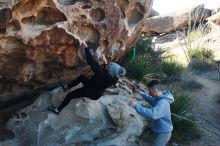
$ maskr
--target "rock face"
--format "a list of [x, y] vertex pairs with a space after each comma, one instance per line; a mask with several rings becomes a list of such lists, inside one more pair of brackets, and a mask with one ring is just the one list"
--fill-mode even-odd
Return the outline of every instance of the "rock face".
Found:
[[[196, 48], [200, 49], [204, 47], [209, 49], [213, 51], [214, 53], [214, 60], [219, 61], [220, 59], [220, 34], [220, 30], [218, 25], [210, 25], [210, 23], [205, 24], [207, 25], [201, 25], [199, 29], [195, 31], [194, 29], [182, 31], [178, 31], [171, 33], [165, 34], [158, 36], [153, 37], [153, 44], [155, 48], [159, 48], [168, 52], [168, 54], [172, 56], [173, 59], [182, 64], [186, 66], [188, 66], [190, 61], [188, 57], [188, 52], [190, 48]], [[194, 39], [192, 39], [193, 33], [197, 32], [198, 31], [199, 32], [197, 36], [195, 35]], [[208, 17], [211, 18], [213, 17]]]
[[[132, 94], [132, 90], [124, 84], [116, 93], [116, 89], [108, 89], [103, 97], [102, 97], [97, 101], [92, 101], [88, 99], [83, 100], [81, 99], [72, 100], [68, 106], [57, 116], [47, 112], [43, 112], [44, 108], [51, 102], [56, 105], [60, 103], [63, 99], [64, 94], [62, 92], [56, 95], [52, 95], [48, 92], [43, 94], [30, 106], [23, 109], [10, 119], [6, 126], [15, 133], [15, 139], [5, 142], [0, 144], [10, 146], [10, 145], [17, 146], [29, 145], [38, 146], [38, 145], [45, 146], [53, 145], [54, 146], [82, 145], [90, 146], [104, 146], [115, 145], [119, 146], [126, 145], [130, 145], [134, 146], [135, 141], [142, 131], [145, 124], [142, 117], [132, 108], [127, 105], [129, 98], [136, 97]], [[120, 86], [125, 83], [124, 79], [120, 82]], [[124, 85], [127, 89], [125, 91]], [[112, 91], [114, 91], [114, 96], [112, 92]]]
[[[185, 47], [181, 46], [182, 43], [184, 46], [184, 40], [180, 37], [182, 33], [177, 31], [175, 32], [166, 34], [154, 37], [153, 42], [155, 48], [159, 48], [168, 52], [168, 54], [172, 56], [172, 60], [173, 59], [179, 63], [184, 64], [182, 65], [187, 66], [189, 62], [189, 61], [186, 55], [187, 53], [187, 51]], [[182, 59], [179, 59], [180, 58]]]
[[56, 82], [73, 78], [84, 72], [88, 73], [90, 71], [86, 66], [83, 48], [87, 45], [93, 48], [94, 56], [101, 61], [104, 55], [109, 60], [117, 60], [123, 56], [135, 42], [140, 34], [144, 19], [147, 18], [151, 9], [153, 0], [138, 0], [134, 1], [122, 0], [107, 0], [103, 1], [97, 0], [0, 0], [0, 92], [1, 90], [0, 100], [9, 98], [8, 93], [12, 99], [17, 95], [16, 92], [31, 92], [31, 87], [35, 87], [47, 83]]
[[119, 59], [130, 46], [135, 42], [138, 35], [143, 24], [141, 20], [146, 16], [147, 17], [152, 4], [152, 0], [130, 2], [126, 0], [119, 0], [115, 1], [109, 0], [105, 1], [89, 0], [80, 1], [76, 0], [21, 0], [10, 7], [5, 5], [13, 1], [4, 1], [0, 3], [6, 3], [0, 10], [0, 14], [1, 18], [0, 23], [1, 26], [0, 43], [1, 56], [0, 65], [1, 78], [12, 78], [17, 81], [26, 82], [30, 82], [34, 80], [45, 82], [56, 77], [61, 76], [70, 68], [77, 68], [84, 65], [83, 48], [86, 44], [91, 47], [98, 48], [96, 51], [97, 58], [101, 58], [101, 54], [114, 59]]
[[215, 24], [216, 25], [220, 26], [220, 12], [217, 13], [213, 15], [206, 20], [208, 20]]
[[[188, 50], [191, 48], [201, 48], [203, 47], [208, 48], [214, 51], [214, 59], [219, 61], [220, 57], [219, 41], [220, 15], [219, 8], [213, 10], [205, 9], [203, 5], [199, 5], [190, 9], [161, 16], [157, 16], [145, 19], [145, 25], [142, 31], [147, 33], [152, 39], [153, 44], [155, 48], [159, 48], [169, 52], [173, 59], [182, 64], [188, 67], [190, 60], [188, 56]], [[195, 36], [194, 40], [188, 39], [188, 37], [192, 37], [195, 29], [196, 31], [198, 26], [199, 35]]]
[[151, 11], [149, 17], [152, 17], [160, 15], [159, 12], [155, 11], [157, 10], [151, 9]]
[[145, 25], [142, 30], [144, 32], [148, 33], [148, 35], [152, 35], [155, 33], [166, 33], [175, 31], [183, 28], [189, 26], [189, 24], [193, 24], [196, 23], [201, 22], [208, 17], [211, 16], [211, 10], [207, 9], [204, 8], [204, 5], [200, 5], [193, 7], [193, 8], [182, 11], [169, 14], [161, 16], [157, 16], [150, 18], [146, 19], [144, 23], [145, 23]]

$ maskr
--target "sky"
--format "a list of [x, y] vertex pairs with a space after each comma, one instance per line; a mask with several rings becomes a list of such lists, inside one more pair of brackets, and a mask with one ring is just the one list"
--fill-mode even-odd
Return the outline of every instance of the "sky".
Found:
[[204, 3], [205, 4], [205, 8], [212, 8], [210, 9], [217, 8], [219, 5], [220, 7], [220, 0], [154, 0], [153, 7], [153, 9], [160, 13], [160, 15], [181, 10], [185, 10], [184, 9], [192, 7], [193, 5], [200, 4]]

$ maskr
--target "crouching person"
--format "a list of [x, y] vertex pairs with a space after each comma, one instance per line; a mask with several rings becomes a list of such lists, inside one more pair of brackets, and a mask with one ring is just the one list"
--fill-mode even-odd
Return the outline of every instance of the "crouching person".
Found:
[[175, 101], [174, 100], [174, 99], [170, 92], [166, 90], [167, 91], [161, 91], [161, 86], [160, 82], [156, 80], [152, 80], [147, 86], [149, 91], [149, 94], [143, 92], [139, 90], [136, 90], [143, 98], [146, 101], [153, 107], [150, 108], [146, 108], [132, 100], [129, 100], [129, 106], [133, 107], [138, 113], [147, 118], [151, 120], [152, 120], [152, 130], [156, 136], [154, 142], [154, 146], [164, 146], [169, 142], [172, 133], [173, 127], [171, 119], [171, 115], [170, 104]]

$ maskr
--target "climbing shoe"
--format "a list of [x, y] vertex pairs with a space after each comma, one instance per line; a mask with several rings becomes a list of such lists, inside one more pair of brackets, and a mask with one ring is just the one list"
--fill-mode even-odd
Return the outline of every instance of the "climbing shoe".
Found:
[[63, 91], [66, 92], [68, 89], [68, 85], [66, 84], [62, 84], [59, 86], [61, 86]]
[[57, 115], [59, 114], [59, 110], [58, 112], [55, 107], [52, 105], [48, 107], [48, 111], [49, 111]]

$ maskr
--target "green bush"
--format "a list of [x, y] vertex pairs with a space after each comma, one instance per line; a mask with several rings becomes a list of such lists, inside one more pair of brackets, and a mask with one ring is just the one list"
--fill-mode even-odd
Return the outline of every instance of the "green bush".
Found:
[[204, 32], [199, 30], [200, 29], [194, 29], [190, 31], [187, 35], [187, 40], [191, 42], [195, 41], [200, 38], [204, 36], [206, 34]]
[[137, 80], [146, 82], [152, 79], [157, 78], [158, 78], [157, 72], [159, 72], [159, 65], [162, 59], [161, 57], [164, 52], [164, 51], [157, 49], [159, 50], [154, 50], [151, 40], [145, 37], [141, 37], [135, 45], [134, 48], [136, 48], [135, 51], [136, 56], [132, 58], [129, 62], [126, 56], [123, 60], [123, 63], [127, 70], [128, 71], [127, 76], [129, 77]]
[[135, 47], [136, 49], [137, 47], [137, 52], [140, 56], [140, 54], [144, 54], [149, 51], [151, 52], [152, 48], [152, 43], [150, 39], [143, 37], [142, 37], [136, 42]]
[[206, 48], [199, 48], [195, 49], [189, 49], [189, 56], [191, 60], [194, 56], [195, 59], [200, 59], [209, 58], [213, 59], [214, 57], [214, 51], [210, 49]]
[[210, 49], [206, 48], [200, 48], [198, 49], [190, 49], [188, 53], [191, 61], [190, 64], [190, 69], [203, 70], [203, 71], [206, 70], [216, 70], [216, 66], [214, 60], [213, 61], [214, 55], [214, 51]]
[[[185, 68], [180, 64], [177, 63], [173, 61], [164, 61], [162, 60], [166, 60], [171, 56], [168, 56], [169, 54], [164, 55], [165, 51], [164, 51], [160, 49], [155, 49], [150, 39], [143, 37], [136, 43], [134, 48], [136, 48], [134, 53], [134, 49], [131, 50], [124, 58], [121, 63], [125, 66], [128, 72], [127, 75], [129, 77], [140, 81], [147, 82], [152, 79], [160, 79], [163, 81], [175, 81], [179, 79], [180, 79], [180, 75], [184, 72]], [[127, 59], [130, 54], [134, 54], [136, 56], [131, 58], [133, 59]]]
[[191, 102], [191, 96], [178, 88], [169, 88], [169, 90], [174, 97], [175, 101], [171, 105], [171, 112], [182, 117], [184, 117], [191, 120], [192, 121], [190, 121], [183, 119], [178, 118], [174, 116], [172, 116], [172, 120], [174, 128], [172, 137], [175, 139], [182, 140], [187, 140], [195, 138], [199, 136], [199, 131], [195, 124], [192, 122], [195, 122], [195, 119], [192, 114], [190, 110]]
[[[189, 63], [191, 58], [192, 58], [192, 54], [196, 53], [195, 54], [196, 56], [201, 57], [201, 55], [206, 52], [201, 53], [196, 50], [204, 50], [200, 48], [206, 48], [207, 44], [202, 38], [208, 33], [209, 33], [211, 29], [207, 23], [200, 23], [198, 26], [197, 23], [191, 22], [189, 23], [191, 24], [187, 29], [183, 29], [183, 31], [177, 31], [178, 36], [180, 41], [180, 43], [179, 43], [182, 48], [186, 56]], [[193, 51], [192, 49], [193, 47]]]
[[215, 62], [212, 60], [206, 58], [204, 59], [192, 59], [189, 65], [189, 67], [192, 71], [193, 69], [197, 70], [205, 71], [209, 70], [207, 71], [216, 70], [217, 68]]
[[182, 74], [184, 73], [185, 69], [186, 68], [182, 67], [184, 66], [174, 61], [162, 61], [160, 65], [161, 71], [161, 72], [165, 74], [165, 75], [162, 79], [162, 80], [169, 81], [174, 81], [179, 80]]
[[141, 56], [139, 56], [137, 57], [130, 62], [126, 64], [127, 74], [128, 77], [141, 81], [142, 81], [145, 75], [149, 74], [154, 73], [156, 72], [156, 68], [153, 63], [146, 58]]
[[142, 37], [142, 39], [141, 37], [135, 45], [136, 50], [137, 48], [137, 54], [138, 54], [147, 58], [148, 58], [148, 60], [159, 62], [163, 60], [161, 59], [165, 58], [162, 56], [165, 52], [164, 50], [157, 48], [159, 49], [155, 49], [155, 48], [152, 44], [152, 43], [151, 39], [145, 38], [147, 37]]

